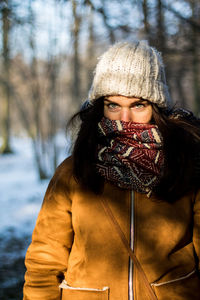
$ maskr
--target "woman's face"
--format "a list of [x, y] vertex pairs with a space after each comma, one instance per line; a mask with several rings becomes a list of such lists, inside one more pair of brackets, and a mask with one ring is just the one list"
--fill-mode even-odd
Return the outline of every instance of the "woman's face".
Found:
[[117, 96], [107, 96], [104, 100], [104, 116], [111, 120], [117, 120], [129, 122], [130, 121], [137, 123], [148, 123], [151, 121], [152, 117], [152, 108], [151, 104], [147, 101], [142, 99], [133, 97]]

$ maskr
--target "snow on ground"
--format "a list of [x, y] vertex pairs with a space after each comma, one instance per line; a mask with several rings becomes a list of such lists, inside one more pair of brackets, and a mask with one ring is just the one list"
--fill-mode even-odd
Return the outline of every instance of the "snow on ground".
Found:
[[[15, 153], [13, 154], [4, 155], [0, 156], [0, 233], [1, 235], [9, 231], [14, 231], [16, 236], [30, 235], [34, 227], [37, 216], [42, 203], [43, 197], [48, 184], [49, 180], [39, 181], [32, 150], [31, 140], [27, 138], [12, 138], [12, 147]], [[62, 140], [63, 148], [63, 153], [66, 148], [66, 139], [64, 136]]]
[[[28, 245], [30, 244], [32, 232], [34, 228], [37, 216], [41, 206], [45, 191], [50, 180], [40, 181], [37, 172], [32, 149], [32, 144], [30, 139], [20, 137], [22, 138], [12, 138], [12, 148], [14, 152], [13, 154], [5, 155], [0, 155], [0, 287], [0, 299], [4, 299], [8, 300], [13, 299], [21, 299], [25, 273], [24, 258]], [[60, 134], [56, 137], [56, 141], [59, 147], [59, 164], [67, 155], [67, 140], [64, 134]]]

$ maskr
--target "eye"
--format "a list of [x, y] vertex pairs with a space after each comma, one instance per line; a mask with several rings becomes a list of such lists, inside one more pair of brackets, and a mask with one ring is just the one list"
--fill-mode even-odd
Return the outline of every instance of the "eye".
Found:
[[107, 105], [108, 107], [113, 109], [114, 108], [118, 107], [118, 105], [114, 103], [111, 103]]
[[137, 103], [136, 105], [135, 103], [135, 108], [142, 108], [146, 106], [142, 103]]
[[143, 109], [149, 105], [149, 103], [145, 102], [137, 102], [133, 104], [132, 108], [135, 109]]
[[120, 106], [118, 104], [114, 103], [105, 103], [105, 105], [108, 109], [112, 111], [119, 110], [120, 108]]

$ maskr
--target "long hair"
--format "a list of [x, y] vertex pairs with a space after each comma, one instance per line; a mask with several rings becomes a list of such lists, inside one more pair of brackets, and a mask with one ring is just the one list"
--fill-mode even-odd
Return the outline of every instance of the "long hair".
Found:
[[68, 124], [68, 127], [72, 125], [77, 119], [81, 122], [80, 126], [73, 148], [72, 152], [73, 164], [73, 174], [75, 178], [81, 186], [92, 191], [96, 193], [100, 193], [103, 187], [103, 179], [96, 171], [96, 155], [97, 147], [99, 139], [98, 132], [98, 123], [101, 119], [103, 115], [103, 109], [104, 105], [103, 98], [99, 98], [99, 99], [95, 101], [93, 105], [82, 109], [72, 117]]
[[158, 198], [169, 202], [173, 202], [191, 191], [199, 188], [200, 184], [200, 122], [192, 113], [184, 115], [180, 114], [177, 118], [176, 116], [179, 110], [176, 111], [157, 108], [157, 105], [153, 104], [153, 118], [160, 131], [163, 138], [163, 149], [165, 161], [164, 166], [163, 174], [159, 183], [154, 190], [154, 192]]
[[[193, 189], [197, 189], [200, 178], [200, 154], [200, 123], [195, 117], [184, 117], [176, 118], [172, 117], [173, 110], [158, 108], [157, 104], [152, 104], [152, 122], [157, 125], [163, 138], [163, 149], [165, 161], [163, 173], [160, 182], [153, 191], [156, 196], [161, 200], [169, 202], [173, 202]], [[98, 128], [97, 124], [103, 116], [103, 106], [104, 108], [103, 97], [96, 100], [93, 105], [83, 109], [72, 117], [69, 124], [73, 124], [74, 120], [79, 119], [81, 123], [73, 149], [72, 153], [73, 161], [73, 173], [75, 178], [81, 186], [98, 194], [102, 192], [104, 180], [96, 171], [96, 162], [97, 146], [99, 141]]]

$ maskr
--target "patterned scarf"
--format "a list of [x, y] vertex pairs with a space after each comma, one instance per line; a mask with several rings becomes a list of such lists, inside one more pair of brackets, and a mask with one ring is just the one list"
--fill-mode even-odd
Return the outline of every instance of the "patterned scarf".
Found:
[[104, 178], [112, 182], [119, 187], [127, 189], [133, 189], [139, 192], [150, 194], [152, 190], [152, 188], [158, 184], [164, 163], [164, 158], [162, 148], [162, 138], [157, 126], [156, 125], [119, 121], [113, 121], [103, 117], [98, 126], [100, 137], [102, 138], [100, 144], [98, 145], [97, 162], [97, 170]]

